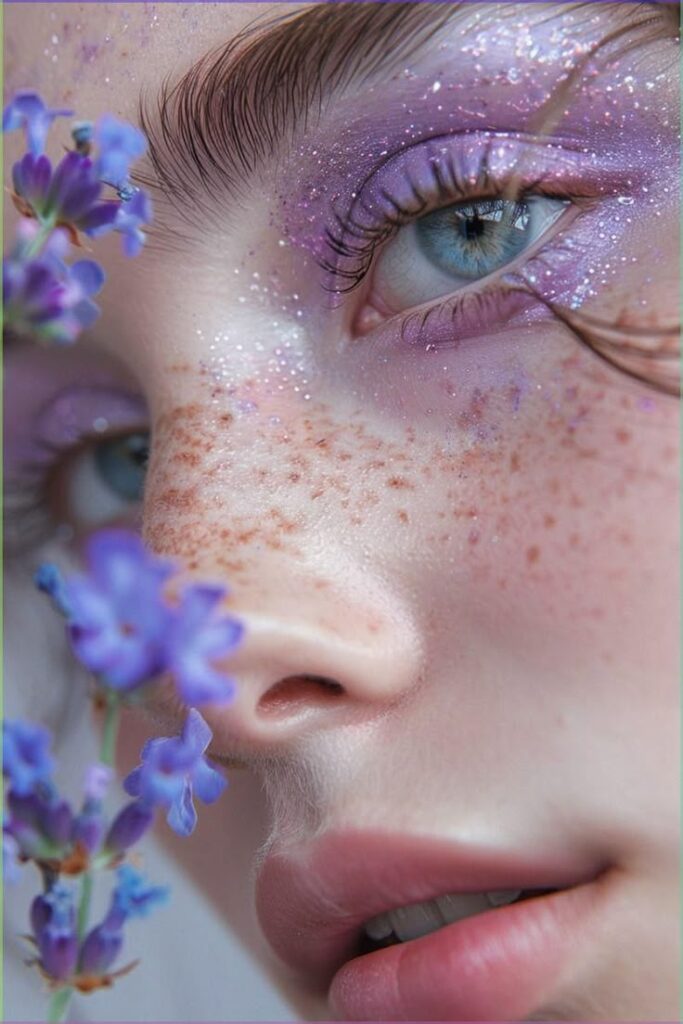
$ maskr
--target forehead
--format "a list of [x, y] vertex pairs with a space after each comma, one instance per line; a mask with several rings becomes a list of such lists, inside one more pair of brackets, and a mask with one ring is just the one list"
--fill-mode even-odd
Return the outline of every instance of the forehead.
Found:
[[6, 95], [23, 88], [33, 88], [54, 102], [77, 104], [79, 117], [97, 116], [105, 107], [126, 118], [134, 118], [140, 93], [157, 88], [163, 76], [179, 74], [211, 48], [230, 39], [251, 24], [304, 9], [313, 5], [288, 3], [174, 3], [150, 4], [136, 2], [112, 3], [10, 3], [4, 5], [4, 74]]
[[[134, 116], [139, 94], [155, 90], [162, 78], [181, 74], [207, 51], [225, 43], [244, 30], [317, 7], [339, 7], [335, 4], [222, 2], [193, 4], [179, 3], [144, 4], [135, 2], [113, 3], [4, 3], [5, 53], [5, 85], [8, 92], [30, 86], [56, 101], [79, 104], [79, 116], [86, 117], [115, 105], [120, 116]], [[478, 22], [490, 29], [492, 17], [518, 17], [522, 11], [531, 23], [542, 22], [575, 8], [611, 11], [619, 20], [646, 4], [492, 3], [468, 2], [461, 4], [391, 4], [391, 8], [415, 6], [415, 22], [445, 8], [458, 8], [456, 22], [463, 28]], [[349, 4], [341, 16], [358, 17], [360, 8], [382, 8], [384, 4]]]

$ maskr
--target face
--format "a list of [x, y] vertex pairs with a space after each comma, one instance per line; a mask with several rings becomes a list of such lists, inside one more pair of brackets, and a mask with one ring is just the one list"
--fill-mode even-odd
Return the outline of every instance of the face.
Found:
[[[114, 521], [138, 525], [154, 550], [181, 559], [189, 575], [230, 585], [229, 608], [246, 626], [246, 639], [228, 664], [239, 694], [230, 707], [208, 711], [216, 756], [244, 763], [264, 781], [272, 816], [256, 892], [265, 936], [308, 986], [329, 987], [333, 1014], [350, 1019], [673, 1019], [678, 1009], [678, 415], [673, 327], [677, 320], [678, 85], [673, 22], [665, 6], [628, 4], [324, 5], [121, 5], [10, 6], [7, 15], [7, 91], [29, 86], [83, 118], [108, 110], [135, 121], [140, 92], [153, 151], [144, 171], [155, 201], [155, 221], [145, 253], [130, 265], [107, 238], [96, 249], [108, 273], [100, 320], [74, 348], [54, 352], [21, 342], [7, 352], [7, 479], [18, 513], [8, 524], [8, 567], [32, 566], [46, 545], [75, 560], [88, 533]], [[174, 81], [184, 78], [185, 107], [167, 90], [163, 132], [156, 97], [165, 74]], [[183, 109], [196, 136], [193, 150], [173, 120]], [[159, 692], [158, 718], [175, 716]]]

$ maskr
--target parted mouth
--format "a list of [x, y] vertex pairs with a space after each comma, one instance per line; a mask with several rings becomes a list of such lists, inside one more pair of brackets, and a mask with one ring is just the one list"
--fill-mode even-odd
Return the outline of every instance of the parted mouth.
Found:
[[256, 890], [257, 912], [267, 940], [284, 962], [317, 988], [328, 985], [334, 975], [347, 961], [394, 945], [407, 944], [470, 917], [482, 917], [528, 901], [546, 902], [544, 897], [594, 880], [607, 865], [554, 852], [545, 857], [517, 852], [485, 849], [416, 837], [364, 832], [331, 833], [298, 847], [272, 850], [260, 870]]
[[503, 889], [484, 892], [449, 893], [424, 902], [395, 908], [375, 916], [364, 922], [359, 939], [358, 956], [377, 950], [423, 937], [451, 924], [496, 908], [543, 896], [561, 890], [554, 888], [532, 889]]

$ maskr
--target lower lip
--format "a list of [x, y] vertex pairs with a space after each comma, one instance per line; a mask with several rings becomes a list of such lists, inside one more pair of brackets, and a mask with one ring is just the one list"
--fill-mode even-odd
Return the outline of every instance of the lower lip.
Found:
[[593, 883], [494, 909], [457, 922], [421, 938], [376, 951], [348, 962], [336, 973], [330, 988], [330, 1001], [337, 1017], [349, 1020], [453, 1020], [468, 1021], [522, 1020], [541, 1008], [554, 989], [560, 974], [572, 955], [587, 942], [595, 914], [599, 885]]

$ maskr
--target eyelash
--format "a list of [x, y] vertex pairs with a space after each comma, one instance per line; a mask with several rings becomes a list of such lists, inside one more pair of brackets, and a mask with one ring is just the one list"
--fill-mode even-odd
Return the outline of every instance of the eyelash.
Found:
[[[374, 217], [361, 198], [356, 198], [345, 213], [333, 212], [336, 228], [325, 227], [325, 243], [330, 255], [320, 257], [317, 262], [327, 277], [323, 289], [337, 296], [346, 296], [357, 289], [368, 275], [378, 249], [402, 227], [433, 209], [460, 202], [512, 197], [520, 204], [533, 194], [572, 201], [573, 207], [585, 206], [598, 196], [595, 189], [581, 187], [581, 182], [572, 174], [572, 188], [563, 188], [547, 173], [524, 183], [515, 196], [504, 196], [515, 174], [498, 177], [491, 171], [485, 151], [474, 176], [461, 176], [453, 153], [448, 154], [446, 168], [449, 182], [437, 163], [430, 162], [433, 193], [427, 196], [408, 172], [403, 177], [415, 201], [415, 208], [406, 206], [384, 188], [379, 194], [395, 213], [383, 210], [381, 222], [371, 226], [360, 222], [356, 216], [358, 209]], [[611, 322], [589, 317], [549, 300], [526, 281], [515, 290], [517, 295], [532, 299], [545, 308], [549, 316], [564, 325], [582, 345], [610, 367], [664, 395], [680, 398], [680, 324], [645, 331], [636, 327], [617, 327]], [[467, 304], [477, 304], [484, 310], [493, 296], [485, 287], [477, 293], [450, 296], [427, 309], [406, 314], [399, 329], [402, 340], [417, 323], [416, 341], [421, 342], [429, 320], [447, 311], [454, 322]], [[529, 259], [542, 258], [548, 246], [544, 242]], [[648, 369], [638, 368], [644, 361]], [[635, 365], [629, 365], [629, 359], [635, 359]]]
[[52, 539], [59, 527], [50, 511], [49, 491], [51, 483], [57, 471], [66, 461], [75, 459], [93, 444], [126, 436], [133, 431], [127, 430], [94, 434], [84, 432], [74, 437], [66, 445], [53, 444], [43, 439], [37, 449], [37, 456], [33, 461], [22, 466], [22, 478], [6, 481], [4, 505], [4, 540], [7, 556], [17, 557], [38, 547]]
[[54, 535], [55, 524], [49, 511], [48, 490], [52, 476], [62, 460], [72, 451], [76, 451], [85, 439], [79, 437], [72, 447], [65, 448], [42, 441], [39, 450], [39, 456], [34, 462], [25, 464], [22, 468], [24, 475], [19, 479], [7, 481], [5, 486], [4, 509], [4, 542], [8, 557], [18, 556], [47, 542]]
[[[325, 228], [325, 240], [331, 256], [319, 259], [320, 268], [330, 276], [330, 282], [323, 287], [336, 294], [347, 294], [355, 290], [367, 276], [378, 248], [387, 241], [402, 227], [433, 209], [460, 202], [503, 199], [506, 185], [511, 181], [503, 182], [492, 173], [485, 155], [480, 161], [475, 185], [463, 178], [452, 153], [447, 156], [445, 169], [432, 160], [429, 169], [434, 187], [430, 194], [425, 194], [419, 184], [406, 173], [404, 179], [415, 201], [415, 207], [408, 207], [386, 189], [382, 189], [380, 194], [394, 212], [383, 211], [383, 221], [373, 226], [360, 223], [355, 215], [358, 207], [370, 213], [359, 199], [343, 214], [333, 211], [336, 229]], [[532, 194], [561, 199], [578, 199], [576, 195], [569, 195], [567, 191], [548, 187], [547, 177], [541, 175], [532, 181], [527, 181], [514, 198], [518, 209], [522, 209], [524, 201]], [[350, 261], [350, 266], [341, 266], [339, 261]]]

